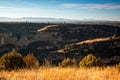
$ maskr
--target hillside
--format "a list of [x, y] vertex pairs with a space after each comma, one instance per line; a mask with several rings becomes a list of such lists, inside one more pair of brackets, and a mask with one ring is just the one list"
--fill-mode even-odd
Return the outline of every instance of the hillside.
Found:
[[[33, 52], [38, 59], [42, 60], [46, 58], [50, 59], [56, 62], [56, 61], [60, 61], [64, 59], [67, 56], [65, 55], [55, 51], [62, 49], [63, 49], [67, 44], [69, 48], [69, 44], [73, 43], [78, 44], [74, 46], [76, 50], [77, 48], [80, 54], [76, 54], [74, 51], [75, 54], [70, 54], [70, 56], [72, 56], [78, 59], [79, 60], [83, 57], [89, 53], [91, 53], [95, 54], [95, 55], [105, 59], [110, 58], [116, 56], [120, 56], [119, 38], [117, 37], [111, 37], [110, 39], [110, 36], [120, 36], [120, 27], [118, 24], [118, 21], [116, 24], [118, 25], [113, 24], [105, 23], [103, 25], [103, 21], [101, 24], [95, 23], [71, 23], [44, 23], [26, 22], [0, 22], [0, 56], [1, 56], [5, 53], [11, 51], [13, 47], [14, 48], [24, 56], [25, 55], [29, 52]], [[88, 46], [89, 47], [91, 48], [89, 50]], [[91, 45], [94, 47], [90, 47]], [[79, 46], [80, 43], [81, 46]], [[70, 52], [72, 50], [71, 48]]]
[[106, 37], [104, 38], [100, 38], [88, 40], [83, 41], [74, 43], [68, 44], [62, 49], [58, 50], [58, 52], [63, 54], [67, 54], [66, 56], [68, 57], [75, 58], [79, 61], [80, 60], [85, 56], [89, 54], [90, 53], [94, 54], [96, 56], [101, 58], [105, 64], [112, 64], [119, 63], [120, 61], [120, 37]]

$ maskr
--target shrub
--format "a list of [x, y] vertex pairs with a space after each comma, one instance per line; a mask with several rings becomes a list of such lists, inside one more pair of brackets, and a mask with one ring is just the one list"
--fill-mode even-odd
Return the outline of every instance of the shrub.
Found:
[[33, 53], [28, 53], [23, 59], [26, 64], [26, 67], [29, 68], [38, 68], [39, 67], [39, 63], [35, 56], [34, 57]]
[[77, 64], [76, 60], [74, 59], [70, 60], [70, 58], [67, 58], [65, 59], [60, 63], [59, 64], [60, 67], [65, 67], [72, 66], [76, 66]]
[[96, 58], [98, 57], [91, 55], [93, 54], [89, 54], [86, 56], [80, 61], [79, 66], [82, 67], [88, 67], [101, 66], [102, 64], [101, 60], [99, 59], [101, 58]]
[[12, 51], [3, 55], [0, 59], [0, 68], [3, 69], [8, 70], [17, 69], [25, 67], [25, 63], [24, 62], [21, 54], [16, 52], [14, 48]]
[[120, 63], [116, 65], [116, 67], [120, 72]]
[[53, 65], [52, 66], [52, 61], [47, 59], [44, 59], [43, 66], [46, 67], [52, 67]]

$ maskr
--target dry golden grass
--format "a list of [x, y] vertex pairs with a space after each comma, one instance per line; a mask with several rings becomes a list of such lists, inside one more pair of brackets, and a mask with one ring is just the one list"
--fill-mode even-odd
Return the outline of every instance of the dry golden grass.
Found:
[[5, 77], [6, 79], [7, 80], [120, 80], [120, 72], [114, 67], [98, 68], [92, 68], [88, 69], [80, 68], [61, 68], [57, 67], [49, 68], [42, 67], [36, 70], [34, 68], [33, 70], [29, 70], [25, 69], [26, 70], [10, 71], [11, 72], [7, 71], [1, 71], [0, 73], [0, 77]]
[[41, 29], [37, 30], [37, 32], [45, 31], [46, 30], [52, 27], [55, 27], [59, 25], [49, 25], [47, 26], [46, 26]]
[[88, 44], [96, 42], [101, 42], [108, 41], [114, 39], [112, 40], [120, 39], [120, 37], [116, 37], [112, 36], [112, 37], [98, 38], [90, 40], [88, 40], [82, 41], [77, 43], [77, 45], [79, 45], [87, 43]]

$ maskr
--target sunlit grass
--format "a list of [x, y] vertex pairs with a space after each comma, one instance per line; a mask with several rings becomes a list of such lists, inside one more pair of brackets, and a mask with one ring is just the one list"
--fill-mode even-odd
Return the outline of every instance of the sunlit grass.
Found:
[[47, 30], [49, 28], [59, 26], [57, 25], [49, 25], [42, 28], [43, 29], [38, 29], [37, 32], [39, 32]]
[[114, 67], [98, 68], [66, 68], [54, 67], [50, 68], [42, 67], [38, 69], [31, 69], [33, 70], [25, 69], [19, 70], [15, 71], [15, 70], [8, 72], [10, 71], [1, 71], [0, 73], [0, 77], [5, 77], [6, 79], [7, 80], [119, 80], [120, 78], [120, 72]]
[[98, 38], [90, 40], [87, 40], [79, 42], [76, 44], [78, 45], [87, 43], [88, 44], [96, 42], [101, 42], [108, 41], [113, 39], [116, 40], [114, 39], [119, 39], [120, 37], [116, 37], [112, 36], [112, 37]]

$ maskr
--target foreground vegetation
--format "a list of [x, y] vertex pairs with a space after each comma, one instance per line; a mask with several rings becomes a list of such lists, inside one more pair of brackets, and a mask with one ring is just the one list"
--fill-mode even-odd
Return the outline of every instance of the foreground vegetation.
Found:
[[113, 67], [107, 67], [101, 68], [97, 67], [91, 68], [80, 68], [68, 67], [64, 68], [56, 67], [49, 68], [51, 67], [41, 67], [38, 69], [25, 69], [17, 70], [13, 70], [9, 72], [10, 71], [1, 71], [0, 73], [0, 77], [3, 77], [7, 79], [5, 80], [119, 80], [120, 78], [120, 73], [117, 68]]
[[89, 54], [83, 58], [83, 59], [78, 62], [77, 63], [76, 59], [66, 58], [57, 65], [59, 66], [52, 65], [51, 61], [45, 60], [44, 64], [40, 65], [39, 61], [36, 58], [32, 53], [28, 53], [26, 56], [22, 57], [23, 56], [14, 49], [12, 51], [3, 55], [0, 59], [0, 80], [119, 80], [120, 78], [120, 63], [111, 67], [110, 66], [108, 67], [104, 64], [102, 63], [101, 59], [97, 57], [92, 54]]

